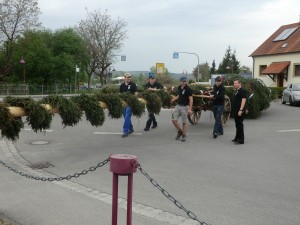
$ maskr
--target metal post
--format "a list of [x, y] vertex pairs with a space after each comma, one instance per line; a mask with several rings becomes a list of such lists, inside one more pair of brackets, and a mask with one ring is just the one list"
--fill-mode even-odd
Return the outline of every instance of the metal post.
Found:
[[196, 56], [197, 58], [197, 64], [198, 62], [197, 67], [197, 77], [199, 83], [199, 73], [200, 75], [199, 70], [199, 57], [196, 53], [188, 52], [176, 52], [179, 53], [192, 54]]
[[118, 177], [119, 175], [124, 176], [128, 176], [127, 205], [127, 221], [126, 225], [131, 225], [132, 223], [132, 204], [133, 182], [133, 175], [136, 171], [136, 169], [137, 157], [133, 155], [121, 154], [110, 155], [110, 171], [113, 172], [113, 189], [112, 194], [113, 192], [112, 201], [112, 225], [117, 225], [118, 199]]
[[117, 225], [118, 208], [118, 174], [114, 173], [113, 173], [113, 188], [112, 205], [112, 225]]
[[133, 175], [131, 174], [129, 175], [128, 176], [128, 185], [127, 202], [127, 225], [131, 225], [132, 223], [132, 200], [133, 184]]

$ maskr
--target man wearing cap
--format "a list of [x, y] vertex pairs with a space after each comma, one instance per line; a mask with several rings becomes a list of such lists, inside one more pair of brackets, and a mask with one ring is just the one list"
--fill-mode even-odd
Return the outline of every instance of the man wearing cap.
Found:
[[210, 95], [210, 97], [212, 100], [212, 109], [215, 120], [215, 122], [213, 130], [213, 137], [217, 139], [218, 135], [223, 135], [223, 128], [222, 124], [221, 117], [223, 113], [224, 109], [225, 93], [225, 89], [223, 85], [222, 84], [222, 78], [219, 76], [218, 75], [215, 79], [215, 83], [213, 87], [212, 95]]
[[[160, 83], [159, 83], [155, 81], [154, 73], [150, 72], [149, 75], [149, 82], [143, 86], [148, 91], [157, 91], [164, 88], [163, 87]], [[145, 131], [149, 131], [150, 129], [151, 124], [153, 123], [153, 124], [151, 128], [153, 129], [157, 127], [157, 122], [153, 112], [149, 112], [148, 110], [148, 119], [146, 123], [146, 127], [144, 129]]]
[[[134, 132], [132, 122], [131, 123], [132, 110], [130, 106], [128, 105], [124, 108], [123, 114], [124, 118], [123, 131], [122, 137], [124, 138], [129, 136], [128, 135]], [[129, 92], [132, 94], [137, 95], [137, 87], [135, 83], [131, 81], [131, 74], [129, 73], [125, 73], [124, 75], [125, 81], [124, 79], [124, 83], [121, 84], [119, 90], [120, 93]]]
[[[187, 116], [191, 114], [192, 110], [193, 102], [192, 90], [188, 87], [187, 82], [187, 78], [185, 77], [181, 77], [180, 79], [181, 83], [178, 87], [178, 95], [170, 101], [172, 102], [177, 100], [177, 104], [172, 114], [172, 122], [177, 130], [177, 134], [175, 140], [179, 140], [181, 136], [181, 141], [186, 141], [187, 129]], [[181, 117], [182, 123], [182, 129], [180, 126], [178, 122], [179, 117]]]

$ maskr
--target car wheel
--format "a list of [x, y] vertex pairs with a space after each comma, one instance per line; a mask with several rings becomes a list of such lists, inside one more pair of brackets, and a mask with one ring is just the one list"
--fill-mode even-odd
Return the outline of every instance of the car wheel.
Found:
[[282, 102], [281, 100], [282, 104], [283, 104], [287, 103], [284, 101], [284, 96], [282, 96]]
[[289, 100], [290, 106], [294, 106], [294, 103], [291, 96], [290, 95]]

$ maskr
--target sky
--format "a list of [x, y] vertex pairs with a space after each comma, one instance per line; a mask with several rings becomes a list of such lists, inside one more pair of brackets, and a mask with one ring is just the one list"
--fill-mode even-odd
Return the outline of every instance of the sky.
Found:
[[[147, 71], [158, 63], [163, 63], [170, 73], [192, 73], [193, 68], [197, 66], [199, 56], [199, 64], [207, 63], [211, 66], [214, 59], [217, 67], [222, 60], [229, 46], [235, 54], [241, 65], [249, 66], [252, 70], [252, 58], [248, 56], [282, 25], [299, 22], [300, 9], [299, 0], [205, 0], [153, 0], [149, 1], [139, 0], [39, 0], [39, 7], [41, 11], [40, 20], [45, 28], [54, 30], [77, 25], [79, 21], [87, 19], [87, 11], [102, 10], [107, 10], [108, 14], [114, 19], [120, 18], [127, 22], [126, 30], [128, 38], [124, 40], [124, 45], [118, 54], [126, 56], [126, 61], [121, 61], [121, 57], [117, 57], [116, 61], [113, 65], [116, 71]], [[173, 59], [173, 52], [188, 52], [179, 54], [179, 59]]]

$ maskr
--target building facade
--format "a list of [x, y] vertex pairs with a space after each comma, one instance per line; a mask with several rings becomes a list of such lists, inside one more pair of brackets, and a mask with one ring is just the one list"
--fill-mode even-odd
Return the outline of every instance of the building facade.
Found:
[[262, 44], [250, 55], [253, 59], [253, 77], [263, 80], [266, 85], [270, 87], [285, 87], [292, 83], [300, 83], [300, 32], [299, 23], [292, 23], [294, 24], [283, 25], [274, 33]]

